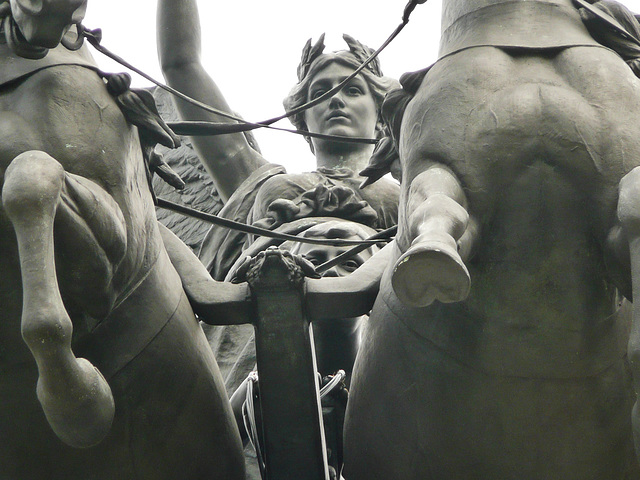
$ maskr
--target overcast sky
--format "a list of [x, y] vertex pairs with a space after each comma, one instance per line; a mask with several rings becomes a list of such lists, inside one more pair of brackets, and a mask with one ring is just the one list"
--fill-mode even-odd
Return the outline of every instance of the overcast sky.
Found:
[[[221, 88], [232, 108], [248, 120], [257, 121], [273, 117], [283, 112], [282, 101], [296, 81], [296, 70], [304, 44], [310, 36], [315, 39], [326, 31], [326, 51], [345, 49], [341, 33], [348, 33], [375, 49], [387, 38], [400, 22], [405, 4], [405, 0], [270, 0], [238, 0], [230, 1], [200, 0], [199, 5], [203, 31], [203, 59], [206, 68]], [[157, 61], [155, 33], [156, 0], [89, 0], [87, 14], [83, 23], [89, 28], [103, 29], [103, 45], [156, 78], [162, 80]], [[430, 65], [436, 58], [440, 28], [440, 0], [429, 0], [426, 4], [418, 6], [406, 28], [381, 56], [382, 67], [385, 74], [397, 78], [406, 71], [417, 70]], [[314, 169], [314, 158], [302, 137], [280, 132], [262, 131], [256, 133], [264, 156], [271, 162], [284, 164], [291, 171], [306, 171]], [[123, 71], [123, 67], [117, 66], [94, 51], [94, 56], [102, 68], [111, 71]], [[150, 85], [146, 80], [138, 78], [137, 87]], [[291, 128], [290, 123], [284, 119], [277, 126]]]
[[[406, 0], [198, 0], [203, 28], [203, 60], [206, 68], [221, 88], [232, 108], [248, 120], [256, 122], [283, 113], [282, 100], [296, 81], [296, 70], [304, 43], [312, 36], [314, 40], [325, 31], [327, 50], [345, 49], [341, 33], [348, 33], [374, 49], [378, 47], [400, 23]], [[84, 24], [89, 28], [101, 28], [103, 32], [103, 45], [156, 78], [162, 80], [158, 65], [155, 44], [155, 0], [90, 0]], [[428, 66], [436, 59], [440, 30], [440, 0], [430, 0], [416, 8], [408, 25], [399, 36], [380, 56], [384, 74], [397, 78], [404, 72], [417, 70]], [[271, 162], [284, 164], [290, 171], [305, 171], [314, 169], [314, 159], [302, 137], [280, 132], [260, 131], [256, 133], [264, 156]], [[122, 67], [112, 64], [96, 52], [95, 58], [104, 70], [123, 71]], [[640, 13], [640, 0], [623, 0], [624, 5]], [[133, 79], [137, 86], [150, 86], [146, 79]], [[290, 127], [288, 120], [283, 120], [278, 126]]]

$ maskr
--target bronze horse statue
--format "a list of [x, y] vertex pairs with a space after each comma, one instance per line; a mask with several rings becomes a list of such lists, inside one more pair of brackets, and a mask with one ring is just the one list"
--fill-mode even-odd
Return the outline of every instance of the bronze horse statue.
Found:
[[439, 60], [429, 69], [403, 78], [404, 91], [389, 99], [388, 114], [396, 119], [403, 181], [396, 252], [387, 269], [357, 357], [345, 425], [345, 479], [354, 480], [377, 478], [405, 480], [500, 480], [515, 479], [610, 480], [640, 478], [632, 440], [640, 441], [640, 420], [632, 380], [640, 382], [640, 309], [632, 317], [631, 298], [640, 295], [640, 98], [640, 81], [617, 52], [595, 41], [579, 10], [570, 0], [443, 0], [442, 35]]
[[244, 479], [244, 468], [240, 440], [218, 368], [166, 250], [157, 220], [139, 133], [127, 119], [85, 46], [80, 49], [72, 26], [82, 19], [86, 0], [13, 0], [0, 5], [6, 41], [0, 42], [0, 132], [0, 184], [2, 188], [0, 234], [0, 477], [7, 480], [48, 479]]

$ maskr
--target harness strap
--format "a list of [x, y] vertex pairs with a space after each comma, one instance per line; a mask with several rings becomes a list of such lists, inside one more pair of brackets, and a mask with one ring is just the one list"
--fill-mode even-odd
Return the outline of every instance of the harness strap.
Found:
[[377, 144], [379, 139], [358, 137], [348, 137], [333, 135], [322, 134], [311, 132], [275, 127], [268, 125], [249, 123], [250, 122], [238, 123], [210, 122], [204, 121], [180, 121], [178, 122], [169, 122], [168, 125], [177, 135], [202, 136], [210, 136], [245, 132], [262, 127], [309, 137], [332, 140], [338, 142], [346, 143]]
[[48, 68], [65, 65], [68, 66], [77, 66], [93, 70], [97, 72], [99, 70], [94, 61], [87, 47], [83, 47], [79, 51], [71, 52], [61, 45], [51, 50], [44, 58], [27, 60], [15, 54], [6, 42], [3, 35], [0, 35], [0, 88], [8, 84], [25, 78], [35, 73]]
[[162, 198], [157, 198], [158, 207], [167, 209], [217, 225], [236, 230], [242, 232], [285, 241], [291, 241], [316, 245], [345, 246], [363, 245], [370, 246], [385, 240], [390, 240], [390, 238], [379, 238], [376, 234], [369, 239], [363, 240], [327, 239], [306, 238], [270, 230], [252, 225], [245, 224], [214, 215], [188, 207], [174, 203]]
[[538, 1], [509, 1], [484, 7], [465, 14], [456, 20], [443, 32], [440, 45], [439, 59], [461, 50], [479, 46], [489, 46], [504, 48], [544, 49], [580, 46], [600, 46], [593, 38], [584, 25], [577, 9], [572, 7], [550, 2]]
[[[163, 253], [144, 280], [93, 331], [78, 340], [73, 349], [77, 356], [86, 358], [92, 362], [108, 380], [120, 371], [143, 351], [172, 319], [184, 314], [186, 309], [190, 309], [188, 300], [175, 271], [170, 266], [168, 257]], [[159, 291], [163, 291], [166, 295], [157, 295]], [[173, 284], [179, 288], [168, 288]]]

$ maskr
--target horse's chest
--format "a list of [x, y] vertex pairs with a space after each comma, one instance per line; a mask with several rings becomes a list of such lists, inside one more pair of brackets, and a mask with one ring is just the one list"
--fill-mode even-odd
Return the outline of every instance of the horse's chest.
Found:
[[[90, 69], [66, 65], [46, 69], [32, 75], [16, 86], [0, 88], [0, 188], [7, 167], [22, 152], [34, 150], [45, 152], [62, 165], [68, 179], [62, 193], [67, 214], [56, 217], [56, 252], [59, 258], [73, 259], [67, 263], [60, 261], [57, 266], [61, 276], [60, 284], [68, 295], [77, 297], [83, 306], [83, 294], [95, 306], [111, 305], [111, 296], [128, 288], [149, 269], [157, 255], [159, 243], [153, 229], [155, 219], [147, 182], [146, 172], [136, 129], [128, 124], [100, 78]], [[12, 229], [0, 206], [0, 238]], [[91, 219], [105, 217], [100, 222], [81, 217], [87, 211]], [[113, 224], [119, 227], [116, 237], [108, 227]], [[5, 237], [12, 246], [15, 238], [11, 232]], [[102, 303], [97, 297], [106, 292], [108, 299]], [[118, 265], [116, 272], [112, 273], [112, 262]], [[86, 275], [85, 283], [76, 279]], [[101, 204], [103, 208], [94, 208], [94, 203]], [[119, 236], [126, 235], [126, 243]], [[7, 266], [12, 272], [16, 266]], [[102, 282], [106, 278], [108, 289]]]
[[137, 147], [133, 137], [134, 131], [125, 121], [119, 109], [107, 91], [101, 79], [92, 71], [84, 68], [67, 66], [47, 69], [31, 76], [18, 86], [0, 93], [0, 133], [3, 139], [0, 145], [0, 171], [4, 170], [17, 154], [30, 150], [43, 150], [61, 163], [67, 172], [76, 174], [96, 181], [110, 190], [109, 185], [126, 184], [134, 169], [128, 159]]
[[410, 168], [422, 159], [430, 157], [450, 165], [473, 191], [499, 192], [528, 174], [530, 167], [543, 164], [552, 168], [556, 174], [570, 180], [577, 191], [589, 193], [603, 185], [617, 184], [623, 175], [633, 168], [640, 157], [640, 128], [634, 118], [640, 106], [640, 87], [630, 70], [621, 60], [603, 49], [594, 48], [586, 49], [573, 48], [547, 54], [513, 56], [497, 48], [473, 49], [465, 55], [456, 56], [428, 76], [408, 108], [402, 125], [403, 139], [401, 148]]
[[481, 225], [474, 257], [468, 262], [474, 287], [468, 304], [483, 318], [519, 328], [559, 328], [579, 332], [594, 318], [608, 318], [614, 307], [613, 289], [609, 289], [602, 251], [607, 234], [615, 222], [619, 180], [640, 161], [640, 128], [634, 118], [640, 110], [640, 86], [623, 61], [601, 48], [571, 49], [550, 55], [531, 55], [515, 58], [496, 48], [484, 50], [476, 49], [433, 70], [407, 108], [402, 125], [401, 155], [406, 178], [412, 178], [432, 162], [448, 164], [460, 179], [469, 200], [469, 211]]

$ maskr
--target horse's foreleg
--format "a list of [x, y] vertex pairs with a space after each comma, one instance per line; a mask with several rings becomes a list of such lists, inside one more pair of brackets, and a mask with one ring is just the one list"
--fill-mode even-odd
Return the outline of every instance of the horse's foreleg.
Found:
[[468, 295], [470, 287], [470, 277], [460, 253], [468, 254], [475, 232], [475, 223], [470, 220], [466, 208], [466, 197], [458, 180], [452, 172], [444, 166], [434, 165], [414, 178], [404, 208], [407, 218], [399, 242], [402, 248], [408, 248], [395, 265], [392, 280], [392, 284], [398, 298], [405, 303], [415, 306], [427, 306], [435, 300], [447, 303], [464, 300]]
[[77, 359], [71, 350], [72, 324], [61, 298], [56, 275], [53, 230], [54, 219], [65, 179], [65, 172], [58, 162], [43, 152], [27, 152], [17, 157], [6, 170], [2, 196], [3, 207], [13, 224], [18, 241], [23, 288], [22, 334], [36, 361], [39, 373], [37, 389], [38, 397], [51, 427], [64, 442], [77, 447], [87, 447], [100, 442], [109, 431], [114, 413], [114, 405], [110, 387], [97, 369], [85, 359]]
[[637, 399], [632, 412], [632, 423], [636, 448], [636, 453], [640, 459], [640, 317], [640, 264], [640, 167], [637, 167], [624, 177], [620, 183], [618, 205], [618, 218], [622, 225], [624, 233], [628, 241], [631, 272], [632, 293], [634, 299], [633, 316], [628, 347], [628, 355]]

